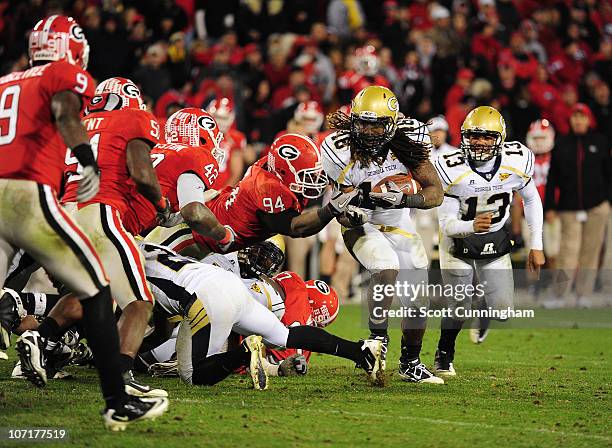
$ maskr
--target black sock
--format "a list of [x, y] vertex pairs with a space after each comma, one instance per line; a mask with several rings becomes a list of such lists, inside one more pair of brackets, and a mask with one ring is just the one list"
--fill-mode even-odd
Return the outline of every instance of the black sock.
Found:
[[250, 354], [242, 348], [237, 348], [227, 352], [216, 354], [195, 362], [193, 366], [192, 384], [197, 385], [213, 385], [223, 380], [238, 368], [249, 365]]
[[320, 328], [308, 326], [296, 326], [289, 328], [289, 334], [287, 340], [287, 348], [291, 348], [302, 349], [314, 352], [328, 354], [353, 360], [358, 363], [363, 360], [363, 356], [360, 343], [346, 340], [333, 335]]
[[126, 400], [125, 386], [121, 372], [121, 363], [119, 351], [119, 339], [116, 321], [112, 309], [112, 302], [109, 287], [105, 287], [95, 296], [82, 300], [83, 314], [82, 323], [87, 332], [88, 342], [93, 353], [100, 380], [103, 396], [106, 402], [106, 407], [115, 409]]
[[422, 342], [416, 343], [411, 340], [407, 339], [403, 334], [401, 342], [401, 362], [409, 362], [417, 360], [419, 357], [422, 346]]
[[18, 292], [24, 308], [28, 315], [46, 316], [59, 300], [62, 296], [58, 294], [30, 293]]
[[55, 340], [65, 332], [59, 325], [56, 320], [51, 317], [46, 317], [41, 323], [38, 328], [38, 332], [43, 338]]
[[133, 369], [134, 367], [134, 359], [128, 355], [122, 354], [120, 354], [121, 369], [123, 373], [124, 373]]
[[440, 338], [438, 344], [438, 349], [447, 353], [454, 354], [455, 348], [455, 342], [464, 322], [448, 318], [444, 318], [441, 325], [441, 329]]
[[389, 338], [387, 329], [372, 329], [371, 327], [370, 331], [370, 335], [373, 337], [382, 336], [380, 337], [385, 337]]
[[331, 283], [331, 277], [333, 276], [326, 274], [320, 274], [319, 276], [320, 280], [321, 280], [328, 284], [329, 286]]

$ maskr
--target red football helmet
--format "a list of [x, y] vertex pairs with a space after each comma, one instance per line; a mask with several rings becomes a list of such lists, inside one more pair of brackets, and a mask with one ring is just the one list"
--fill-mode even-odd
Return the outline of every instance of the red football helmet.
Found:
[[222, 98], [213, 100], [207, 108], [207, 111], [214, 117], [218, 124], [221, 131], [225, 134], [229, 131], [234, 122], [235, 118], [234, 105], [231, 99], [224, 97]]
[[321, 280], [309, 280], [305, 282], [308, 292], [309, 302], [312, 309], [312, 314], [316, 327], [325, 327], [332, 323], [337, 317], [339, 310], [339, 299], [334, 289], [325, 282]]
[[276, 139], [273, 143], [268, 154], [267, 162], [268, 170], [274, 173], [293, 192], [301, 195], [305, 198], [314, 199], [322, 195], [327, 184], [327, 179], [320, 162], [320, 153], [318, 147], [310, 138], [297, 134], [284, 134]]
[[546, 118], [541, 120], [537, 120], [531, 124], [526, 135], [526, 142], [529, 149], [535, 154], [542, 154], [550, 152], [554, 148], [555, 133], [553, 126]]
[[375, 76], [378, 72], [380, 65], [380, 61], [377, 55], [376, 50], [372, 45], [368, 45], [368, 46], [357, 48], [355, 52], [355, 71], [364, 76]]
[[89, 53], [89, 46], [85, 37], [82, 29], [75, 20], [71, 17], [56, 15], [52, 15], [38, 22], [30, 35], [29, 42], [29, 49], [30, 65], [40, 61], [48, 62], [65, 60], [74, 65], [77, 65], [84, 69], [87, 68]]
[[137, 86], [130, 79], [119, 77], [115, 77], [104, 80], [100, 83], [95, 90], [95, 94], [87, 108], [87, 113], [103, 110], [109, 111], [114, 110], [118, 110], [128, 108], [146, 110], [146, 106], [142, 100], [141, 94]]
[[165, 139], [167, 143], [177, 143], [195, 147], [203, 146], [210, 150], [215, 159], [221, 164], [224, 158], [224, 152], [219, 146], [223, 136], [215, 120], [209, 112], [199, 108], [185, 108], [176, 112], [169, 117], [165, 125]]
[[320, 129], [324, 119], [323, 110], [317, 101], [307, 101], [299, 104], [294, 113], [294, 119], [303, 127], [304, 131], [310, 135], [316, 134]]

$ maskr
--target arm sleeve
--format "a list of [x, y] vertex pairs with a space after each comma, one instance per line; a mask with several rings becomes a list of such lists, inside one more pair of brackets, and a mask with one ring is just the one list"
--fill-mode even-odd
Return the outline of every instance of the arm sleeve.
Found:
[[267, 229], [272, 232], [287, 235], [291, 234], [291, 223], [294, 218], [300, 214], [295, 209], [291, 209], [278, 213], [267, 213], [262, 210], [257, 210], [256, 214], [259, 220], [264, 223]]
[[206, 191], [206, 187], [203, 181], [196, 174], [190, 173], [184, 173], [179, 176], [177, 183], [177, 194], [179, 205], [179, 209], [192, 202], [199, 202], [203, 204], [205, 203], [204, 196], [204, 192]]
[[529, 182], [523, 189], [519, 190], [519, 194], [522, 196], [524, 204], [524, 212], [527, 223], [530, 230], [531, 238], [531, 249], [538, 250], [543, 250], [543, 209], [540, 197], [534, 182]]
[[464, 238], [474, 233], [473, 220], [469, 221], [463, 221], [458, 218], [460, 214], [460, 203], [457, 198], [445, 195], [444, 199], [438, 211], [440, 230], [446, 235], [453, 238]]

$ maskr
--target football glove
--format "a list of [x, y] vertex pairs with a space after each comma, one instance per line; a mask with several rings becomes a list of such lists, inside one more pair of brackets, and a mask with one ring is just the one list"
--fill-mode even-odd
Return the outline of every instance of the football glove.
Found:
[[392, 181], [388, 183], [390, 187], [387, 192], [370, 192], [369, 195], [370, 200], [377, 206], [388, 209], [393, 208], [397, 208], [418, 207], [423, 205], [424, 201], [424, 196], [420, 193], [408, 195], [402, 192], [398, 186]]
[[179, 212], [173, 213], [171, 207], [169, 200], [165, 197], [161, 197], [160, 204], [156, 205], [157, 211], [157, 221], [158, 225], [166, 228], [170, 228], [175, 226], [183, 222], [182, 216]]
[[77, 202], [82, 203], [87, 202], [95, 197], [99, 190], [100, 180], [100, 172], [96, 165], [90, 165], [84, 167], [81, 174], [82, 177], [79, 182], [77, 192]]
[[342, 192], [338, 190], [334, 191], [328, 205], [334, 217], [341, 215], [347, 209], [349, 205], [359, 206], [361, 199], [361, 190], [356, 188], [348, 192]]
[[306, 375], [308, 370], [308, 363], [306, 359], [303, 355], [299, 354], [294, 354], [285, 359], [279, 364], [278, 371], [278, 376], [285, 376]]
[[368, 216], [366, 212], [358, 207], [351, 205], [349, 205], [345, 211], [335, 219], [343, 226], [347, 228], [359, 227], [363, 225], [368, 222]]

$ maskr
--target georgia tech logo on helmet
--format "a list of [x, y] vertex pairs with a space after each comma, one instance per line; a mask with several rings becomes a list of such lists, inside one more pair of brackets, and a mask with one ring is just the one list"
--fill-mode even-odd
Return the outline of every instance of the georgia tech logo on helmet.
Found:
[[326, 295], [330, 293], [330, 288], [328, 284], [320, 280], [316, 280], [315, 279], [314, 284], [316, 287], [321, 293]]
[[125, 95], [132, 98], [136, 98], [140, 96], [140, 92], [137, 86], [133, 84], [130, 83], [128, 84], [123, 85], [122, 90]]
[[397, 98], [394, 96], [389, 98], [387, 104], [390, 111], [395, 112], [399, 110], [399, 106]]
[[278, 152], [279, 156], [287, 160], [294, 160], [298, 158], [300, 154], [300, 152], [296, 147], [289, 145], [282, 145], [278, 150]]
[[70, 29], [70, 33], [73, 38], [78, 41], [83, 41], [84, 39], [84, 33], [81, 27], [75, 24]]
[[199, 126], [205, 129], [210, 130], [214, 129], [216, 128], [216, 124], [213, 118], [206, 116], [200, 116], [197, 120]]

